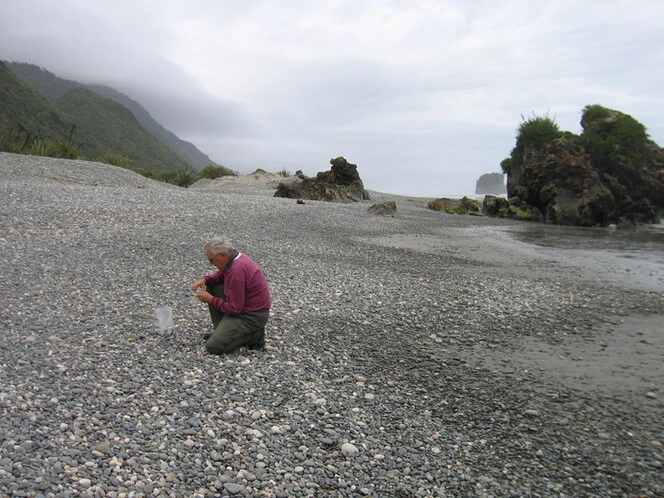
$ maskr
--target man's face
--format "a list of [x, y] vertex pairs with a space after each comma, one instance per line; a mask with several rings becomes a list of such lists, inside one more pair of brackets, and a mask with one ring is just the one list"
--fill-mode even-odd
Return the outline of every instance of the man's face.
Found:
[[219, 253], [215, 255], [210, 249], [206, 249], [205, 252], [206, 256], [211, 264], [215, 266], [219, 270], [223, 269], [228, 263], [229, 253]]

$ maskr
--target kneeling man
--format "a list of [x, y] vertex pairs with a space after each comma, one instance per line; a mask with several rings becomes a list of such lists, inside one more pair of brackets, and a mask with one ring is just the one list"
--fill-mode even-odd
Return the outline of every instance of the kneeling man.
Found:
[[207, 352], [214, 354], [223, 354], [232, 352], [242, 346], [260, 350], [265, 349], [265, 326], [267, 322], [271, 305], [271, 297], [266, 279], [260, 267], [248, 256], [236, 250], [228, 239], [221, 237], [214, 237], [205, 244], [204, 251], [210, 263], [216, 267], [218, 271], [202, 278], [192, 284], [191, 289], [196, 292], [199, 300], [208, 304], [214, 329], [213, 333], [205, 335]]

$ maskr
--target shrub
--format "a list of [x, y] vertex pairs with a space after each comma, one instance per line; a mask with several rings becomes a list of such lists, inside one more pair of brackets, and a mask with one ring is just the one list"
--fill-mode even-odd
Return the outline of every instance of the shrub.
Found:
[[198, 177], [195, 173], [190, 170], [186, 169], [178, 169], [172, 177], [170, 183], [186, 188], [191, 185], [197, 181]]
[[8, 137], [2, 137], [0, 140], [0, 151], [14, 153], [21, 153], [22, 149], [21, 144], [15, 141]]
[[598, 120], [602, 120], [610, 117], [610, 110], [601, 106], [596, 104], [594, 105], [589, 105], [584, 108], [582, 115], [581, 124], [584, 129], [588, 127], [590, 123]]
[[162, 179], [157, 177], [159, 176], [157, 175], [152, 171], [145, 169], [135, 168], [131, 167], [127, 169], [129, 169], [145, 177], [152, 179], [160, 180]]
[[[107, 153], [100, 157], [99, 161], [108, 164], [125, 168], [129, 169], [133, 166], [133, 161], [127, 157], [120, 154], [115, 153], [111, 152], [107, 152]], [[146, 171], [144, 170], [139, 172], [143, 175], [142, 171]]]
[[542, 116], [534, 116], [526, 120], [522, 115], [522, 122], [517, 131], [517, 137], [515, 146], [511, 153], [511, 162], [507, 165], [512, 172], [514, 167], [519, 167], [523, 166], [531, 155], [540, 150], [547, 144], [563, 135], [554, 119], [550, 118], [548, 115]]
[[12, 137], [13, 130], [10, 131], [6, 137], [0, 140], [0, 150], [16, 153], [59, 158], [74, 159], [79, 158], [79, 150], [73, 139], [76, 128], [75, 124], [70, 131], [69, 138], [65, 141], [59, 140], [43, 139], [23, 127], [19, 124], [19, 128], [15, 135]]
[[291, 172], [286, 170], [287, 169], [282, 169], [282, 170], [278, 172], [278, 176], [279, 175], [286, 178], [292, 176]]
[[511, 171], [512, 162], [512, 158], [505, 158], [500, 164], [502, 170], [505, 174], [509, 175]]
[[210, 164], [203, 169], [199, 174], [199, 178], [213, 179], [218, 178], [224, 176], [237, 176], [237, 173], [223, 166], [221, 166]]
[[581, 122], [583, 129], [581, 136], [583, 146], [590, 155], [593, 167], [609, 173], [614, 173], [619, 165], [629, 164], [639, 168], [645, 167], [652, 159], [653, 151], [649, 146], [649, 137], [645, 127], [631, 116], [596, 105], [591, 105], [584, 108]]
[[35, 155], [58, 158], [75, 159], [79, 157], [78, 147], [74, 144], [68, 141], [67, 142], [47, 140], [35, 140], [27, 150], [27, 154]]

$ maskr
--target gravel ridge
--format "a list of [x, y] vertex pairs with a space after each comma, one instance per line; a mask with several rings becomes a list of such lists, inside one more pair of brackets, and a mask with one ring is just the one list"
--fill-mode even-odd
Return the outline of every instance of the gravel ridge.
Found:
[[[151, 496], [378, 497], [664, 496], [661, 378], [647, 378], [639, 388], [619, 390], [582, 389], [516, 361], [545, 345], [556, 351], [571, 340], [597, 348], [599, 335], [633, 316], [654, 317], [664, 312], [663, 293], [620, 287], [541, 255], [533, 246], [486, 235], [491, 228], [519, 222], [448, 215], [426, 210], [425, 201], [375, 192], [367, 203], [340, 204], [273, 198], [262, 183], [231, 192], [173, 187], [109, 165], [0, 153], [0, 496], [145, 497]], [[240, 351], [222, 358], [205, 354], [200, 335], [209, 329], [209, 317], [188, 286], [210, 270], [201, 248], [204, 239], [224, 233], [263, 267], [274, 295], [266, 352]], [[153, 311], [159, 305], [173, 306], [176, 337], [160, 336]], [[397, 198], [397, 217], [376, 217], [366, 211], [372, 201]], [[660, 355], [659, 344], [644, 344], [643, 358]]]

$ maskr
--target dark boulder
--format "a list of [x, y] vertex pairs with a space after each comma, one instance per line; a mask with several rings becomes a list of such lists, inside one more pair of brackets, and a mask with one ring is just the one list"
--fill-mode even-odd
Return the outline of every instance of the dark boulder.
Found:
[[599, 174], [593, 169], [589, 156], [579, 142], [573, 138], [558, 138], [531, 156], [524, 166], [522, 178], [524, 184], [519, 186], [519, 199], [538, 209], [546, 223], [585, 226], [604, 226], [617, 220], [615, 197], [602, 182]]
[[287, 183], [283, 182], [279, 184], [274, 195], [276, 197], [295, 198], [336, 202], [356, 202], [371, 199], [365, 188], [357, 170], [357, 166], [348, 162], [342, 157], [330, 159], [331, 167], [330, 171], [320, 172], [313, 178], [304, 178], [298, 182]]

